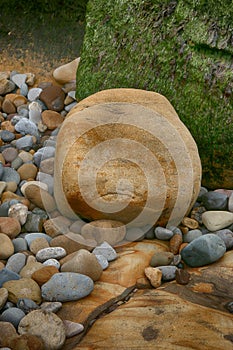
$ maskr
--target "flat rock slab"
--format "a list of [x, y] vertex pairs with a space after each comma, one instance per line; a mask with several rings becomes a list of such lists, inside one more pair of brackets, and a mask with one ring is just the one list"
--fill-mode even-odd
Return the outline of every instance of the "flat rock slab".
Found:
[[159, 345], [159, 349], [195, 349], [218, 350], [220, 345], [222, 349], [232, 349], [233, 333], [232, 329], [233, 323], [232, 316], [226, 308], [226, 304], [232, 300], [233, 291], [232, 278], [233, 252], [229, 251], [217, 262], [207, 266], [196, 268], [186, 268], [191, 274], [190, 282], [186, 285], [179, 285], [174, 281], [162, 284], [161, 288], [153, 289], [148, 285], [147, 289], [141, 290], [136, 288], [137, 282], [144, 277], [144, 268], [149, 265], [150, 258], [155, 251], [169, 251], [165, 242], [145, 240], [141, 242], [135, 242], [118, 249], [118, 259], [110, 263], [108, 269], [104, 271], [100, 280], [95, 283], [94, 291], [87, 297], [76, 302], [64, 303], [62, 309], [57, 313], [61, 318], [84, 324], [84, 332], [66, 341], [64, 350], [75, 349], [153, 349]]

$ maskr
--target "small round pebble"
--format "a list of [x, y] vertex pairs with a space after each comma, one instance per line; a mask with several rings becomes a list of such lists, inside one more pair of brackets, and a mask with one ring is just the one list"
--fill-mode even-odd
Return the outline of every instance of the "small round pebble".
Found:
[[41, 249], [36, 253], [36, 258], [39, 262], [43, 262], [49, 259], [54, 258], [59, 260], [65, 256], [66, 256], [66, 252], [64, 248], [60, 247], [49, 247]]
[[195, 230], [189, 230], [189, 232], [188, 233], [183, 235], [183, 242], [188, 243], [189, 243], [195, 239], [201, 236], [202, 236], [202, 234], [201, 230], [197, 229], [193, 229]]
[[53, 266], [57, 268], [58, 269], [60, 269], [60, 264], [58, 260], [56, 259], [51, 259], [53, 258], [49, 259], [43, 262], [43, 265], [46, 266]]
[[9, 322], [17, 329], [18, 325], [25, 315], [25, 313], [20, 309], [16, 307], [12, 307], [4, 311], [3, 312], [0, 316], [0, 321]]
[[157, 268], [162, 272], [162, 280], [165, 281], [170, 281], [175, 279], [177, 267], [175, 266], [170, 265], [168, 266], [161, 266]]
[[115, 260], [117, 258], [117, 254], [114, 248], [106, 242], [103, 242], [103, 243], [96, 247], [94, 249], [92, 253], [96, 255], [102, 255], [106, 257], [106, 258], [109, 262]]
[[156, 238], [162, 240], [170, 240], [174, 234], [172, 230], [162, 227], [158, 227], [160, 226], [156, 227], [154, 231], [155, 235]]

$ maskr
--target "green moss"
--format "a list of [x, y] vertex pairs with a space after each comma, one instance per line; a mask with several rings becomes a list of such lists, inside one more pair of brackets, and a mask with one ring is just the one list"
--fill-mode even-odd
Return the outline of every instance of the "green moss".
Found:
[[[86, 32], [83, 45], [80, 65], [77, 74], [77, 98], [81, 99], [100, 90], [119, 87], [132, 87], [160, 92], [167, 97], [176, 109], [181, 119], [189, 129], [197, 143], [203, 166], [203, 175], [204, 183], [214, 186], [218, 185], [233, 186], [233, 79], [232, 60], [233, 48], [232, 44], [233, 36], [232, 20], [233, 16], [233, 6], [231, 0], [222, 1], [218, 0], [169, 1], [155, 0], [89, 0], [86, 18]], [[226, 174], [225, 170], [231, 173], [232, 184], [227, 180], [223, 178]]]

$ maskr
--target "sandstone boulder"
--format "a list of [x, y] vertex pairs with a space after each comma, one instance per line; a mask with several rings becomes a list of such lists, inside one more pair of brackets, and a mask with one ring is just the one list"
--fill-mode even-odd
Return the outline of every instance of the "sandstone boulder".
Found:
[[173, 107], [165, 97], [157, 93], [134, 89], [114, 89], [100, 92], [83, 100], [69, 113], [58, 134], [55, 159], [54, 195], [58, 208], [62, 214], [74, 219], [77, 214], [89, 220], [105, 219], [110, 220], [116, 220], [135, 227], [158, 224], [178, 225], [193, 205], [199, 193], [201, 177], [201, 165], [196, 145], [188, 130], [180, 120]]

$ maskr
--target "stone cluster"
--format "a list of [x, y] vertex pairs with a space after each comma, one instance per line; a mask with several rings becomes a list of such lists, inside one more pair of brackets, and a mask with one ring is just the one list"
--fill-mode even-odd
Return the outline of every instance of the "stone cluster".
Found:
[[53, 190], [54, 161], [57, 133], [67, 113], [77, 102], [74, 95], [75, 81], [64, 82], [61, 77], [63, 87], [47, 82], [40, 83], [35, 88], [35, 77], [32, 73], [2, 72], [0, 76], [0, 119], [1, 123], [0, 142], [0, 347], [31, 349], [61, 349], [67, 338], [77, 335], [84, 329], [82, 324], [60, 319], [56, 314], [62, 307], [62, 303], [81, 299], [90, 295], [103, 272], [117, 257], [117, 246], [129, 244], [133, 240], [149, 239], [166, 241], [171, 251], [156, 253], [151, 259], [150, 266], [145, 269], [145, 274], [153, 287], [158, 288], [163, 281], [175, 280], [179, 283], [189, 283], [189, 276], [185, 266], [195, 267], [209, 264], [221, 258], [226, 251], [233, 248], [233, 190], [222, 190], [208, 191], [202, 187], [196, 203], [178, 227], [170, 227], [158, 226], [145, 233], [138, 228], [126, 227], [121, 221], [107, 220], [97, 220], [89, 223], [77, 218], [73, 220], [62, 215], [57, 208]]

